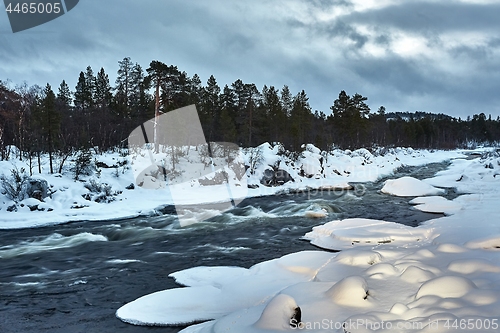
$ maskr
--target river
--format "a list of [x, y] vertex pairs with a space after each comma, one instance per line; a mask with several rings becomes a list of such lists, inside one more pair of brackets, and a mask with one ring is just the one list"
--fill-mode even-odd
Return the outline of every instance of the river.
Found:
[[[204, 222], [184, 228], [179, 227], [175, 216], [167, 215], [108, 221], [71, 223], [43, 228], [16, 230], [0, 230], [0, 333], [19, 332], [81, 333], [98, 332], [178, 332], [182, 327], [139, 327], [123, 323], [113, 315], [119, 307], [141, 296], [161, 290], [179, 287], [167, 276], [172, 272], [196, 266], [212, 266], [223, 265], [249, 267], [257, 263], [302, 250], [317, 249], [300, 238], [314, 226], [335, 219], [357, 217], [380, 219], [415, 226], [424, 221], [441, 216], [416, 211], [407, 202], [412, 198], [401, 198], [380, 194], [384, 179], [372, 183], [354, 184], [355, 190], [338, 192], [315, 191], [246, 199], [235, 209]], [[400, 168], [392, 178], [408, 175], [422, 179], [448, 167], [448, 163], [436, 163], [420, 167]], [[315, 219], [305, 217], [303, 213], [312, 209], [323, 209], [329, 212], [329, 217]], [[448, 189], [446, 196], [451, 199], [457, 196], [453, 189]]]

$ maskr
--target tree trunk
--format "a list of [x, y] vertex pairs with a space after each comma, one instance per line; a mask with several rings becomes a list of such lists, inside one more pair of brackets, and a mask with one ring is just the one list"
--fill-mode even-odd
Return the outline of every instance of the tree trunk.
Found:
[[38, 168], [39, 174], [41, 174], [42, 173], [41, 168], [41, 162], [40, 153], [38, 150], [37, 154]]
[[158, 140], [157, 131], [159, 115], [159, 109], [160, 101], [159, 94], [160, 84], [160, 80], [158, 77], [156, 81], [155, 102], [155, 111], [154, 132], [154, 141], [155, 153], [159, 153], [159, 144]]

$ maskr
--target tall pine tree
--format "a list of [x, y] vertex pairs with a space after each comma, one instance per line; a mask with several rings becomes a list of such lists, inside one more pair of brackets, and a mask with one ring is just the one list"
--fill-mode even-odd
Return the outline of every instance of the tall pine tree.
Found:
[[110, 85], [108, 74], [106, 74], [104, 68], [101, 68], [97, 75], [95, 82], [95, 102], [97, 107], [102, 108], [107, 108], [110, 106], [112, 99], [112, 89]]
[[43, 91], [44, 97], [35, 112], [35, 117], [40, 127], [45, 140], [45, 145], [49, 154], [50, 173], [53, 173], [53, 155], [58, 143], [58, 135], [60, 131], [60, 127], [61, 117], [56, 108], [56, 97], [50, 85], [48, 83]]

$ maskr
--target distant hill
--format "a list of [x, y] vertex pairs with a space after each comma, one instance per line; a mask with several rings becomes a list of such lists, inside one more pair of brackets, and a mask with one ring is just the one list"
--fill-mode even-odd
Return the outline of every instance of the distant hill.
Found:
[[408, 121], [412, 119], [415, 120], [419, 120], [424, 118], [428, 118], [434, 120], [452, 120], [457, 118], [440, 113], [439, 114], [428, 112], [419, 111], [413, 112], [406, 112], [390, 112], [385, 114], [387, 120], [399, 120], [399, 119], [403, 120]]

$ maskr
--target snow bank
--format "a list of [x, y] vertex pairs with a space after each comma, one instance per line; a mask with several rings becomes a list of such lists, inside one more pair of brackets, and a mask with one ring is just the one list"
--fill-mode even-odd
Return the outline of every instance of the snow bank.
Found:
[[[91, 176], [82, 175], [75, 182], [73, 171], [75, 156], [68, 159], [61, 174], [48, 174], [48, 155], [41, 156], [42, 175], [37, 174], [38, 165], [33, 166], [34, 176], [47, 181], [51, 195], [42, 201], [31, 198], [15, 202], [0, 192], [0, 229], [37, 227], [45, 225], [85, 220], [89, 221], [126, 218], [155, 214], [167, 205], [175, 205], [184, 225], [198, 222], [215, 215], [230, 207], [229, 195], [236, 203], [247, 197], [270, 195], [279, 193], [313, 189], [332, 190], [352, 190], [351, 182], [373, 181], [388, 175], [403, 165], [420, 165], [464, 156], [460, 151], [440, 151], [414, 150], [410, 148], [400, 148], [377, 150], [372, 153], [365, 149], [322, 151], [310, 144], [303, 146], [303, 152], [296, 154], [287, 151], [279, 144], [264, 143], [258, 147], [239, 150], [235, 161], [242, 161], [243, 178], [238, 178], [235, 162], [229, 169], [224, 157], [214, 157], [215, 168], [227, 171], [227, 183], [217, 184], [219, 174], [207, 165], [207, 158], [200, 147], [184, 147], [178, 153], [177, 172], [167, 186], [161, 178], [163, 167], [169, 168], [171, 161], [167, 151], [158, 154], [158, 158], [163, 157], [167, 163], [163, 166], [151, 165], [149, 157], [136, 152], [129, 158], [125, 151], [94, 154], [96, 169]], [[282, 173], [286, 172], [293, 180], [274, 187], [265, 186], [260, 183], [264, 175], [275, 170]], [[0, 161], [0, 174], [9, 175], [12, 168], [29, 170], [29, 162], [16, 160]], [[190, 207], [186, 209], [184, 205], [218, 203], [227, 202], [225, 206], [216, 205], [212, 208], [196, 211]], [[314, 210], [306, 214], [311, 217], [326, 217], [325, 212]]]

